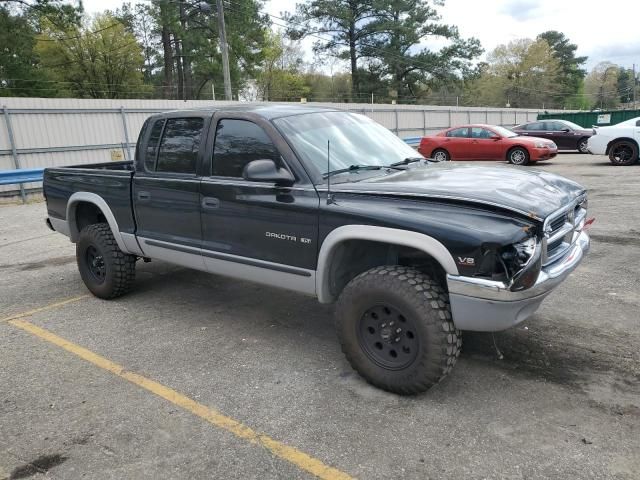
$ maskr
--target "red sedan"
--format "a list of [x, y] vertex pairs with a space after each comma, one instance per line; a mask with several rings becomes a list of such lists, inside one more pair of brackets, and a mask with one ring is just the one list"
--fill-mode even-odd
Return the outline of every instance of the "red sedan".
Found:
[[551, 159], [557, 155], [558, 148], [553, 141], [540, 138], [520, 136], [516, 133], [503, 127], [478, 124], [455, 127], [441, 132], [435, 136], [422, 138], [418, 151], [426, 157], [441, 161], [452, 160], [506, 160], [515, 165], [524, 165], [533, 162]]

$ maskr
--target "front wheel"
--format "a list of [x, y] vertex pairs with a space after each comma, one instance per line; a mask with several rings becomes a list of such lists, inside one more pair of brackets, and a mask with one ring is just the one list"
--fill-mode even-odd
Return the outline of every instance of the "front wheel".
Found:
[[337, 329], [342, 349], [351, 365], [363, 378], [373, 385], [388, 391], [400, 394], [415, 394], [426, 391], [447, 375], [457, 361], [462, 343], [461, 334], [453, 323], [447, 294], [437, 281], [413, 268], [398, 266], [382, 266], [367, 271], [356, 277], [346, 286], [339, 299], [336, 310]]
[[638, 148], [636, 144], [630, 141], [623, 140], [614, 143], [610, 148], [609, 155], [610, 162], [614, 165], [619, 166], [628, 166], [634, 164], [638, 159]]
[[509, 151], [507, 158], [510, 163], [514, 165], [527, 165], [529, 162], [529, 154], [527, 150], [521, 147], [516, 147]]
[[127, 293], [132, 287], [135, 277], [135, 268], [136, 256], [122, 253], [107, 223], [100, 223], [86, 226], [81, 230], [76, 247], [76, 256], [79, 272], [86, 286], [95, 296], [105, 299], [111, 299]]

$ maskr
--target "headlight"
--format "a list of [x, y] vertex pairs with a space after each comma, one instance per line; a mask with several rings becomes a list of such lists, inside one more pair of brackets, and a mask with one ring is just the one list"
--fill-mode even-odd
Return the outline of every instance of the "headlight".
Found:
[[515, 291], [523, 290], [534, 285], [537, 280], [539, 274], [542, 266], [542, 248], [535, 237], [531, 237], [523, 241], [512, 245], [506, 248], [499, 254], [510, 286], [510, 290]]
[[548, 148], [549, 145], [547, 143], [541, 142], [536, 142], [535, 145], [536, 148]]

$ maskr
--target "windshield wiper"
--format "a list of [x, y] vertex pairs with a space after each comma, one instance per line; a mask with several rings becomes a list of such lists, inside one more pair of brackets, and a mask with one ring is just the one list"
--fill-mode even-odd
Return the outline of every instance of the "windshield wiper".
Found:
[[423, 157], [408, 157], [401, 161], [394, 163], [391, 164], [390, 167], [398, 167], [404, 165], [406, 165], [424, 160], [428, 160]]
[[375, 170], [386, 169], [391, 168], [398, 169], [397, 165], [353, 165], [342, 169], [334, 170], [324, 174], [323, 177], [326, 178], [335, 175], [344, 173], [353, 172], [364, 170]]

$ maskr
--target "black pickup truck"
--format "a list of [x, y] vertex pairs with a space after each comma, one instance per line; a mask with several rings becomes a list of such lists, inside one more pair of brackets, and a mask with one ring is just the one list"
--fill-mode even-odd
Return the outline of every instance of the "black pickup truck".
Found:
[[576, 268], [589, 248], [586, 189], [567, 179], [540, 171], [504, 166], [493, 167], [433, 162], [423, 158], [396, 136], [365, 116], [323, 108], [272, 105], [170, 112], [150, 117], [143, 126], [137, 144], [135, 161], [45, 169], [44, 184], [49, 226], [75, 242], [79, 272], [90, 292], [104, 300], [119, 296], [132, 289], [137, 259], [156, 259], [207, 272], [248, 280], [315, 296], [322, 303], [336, 303], [336, 324], [341, 345], [352, 366], [370, 383], [395, 393], [410, 394], [424, 391], [444, 377], [455, 364], [461, 348], [461, 330], [499, 331], [520, 323], [535, 312], [545, 297]]

